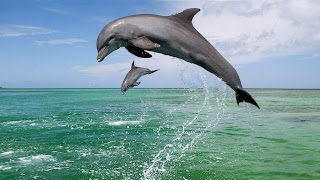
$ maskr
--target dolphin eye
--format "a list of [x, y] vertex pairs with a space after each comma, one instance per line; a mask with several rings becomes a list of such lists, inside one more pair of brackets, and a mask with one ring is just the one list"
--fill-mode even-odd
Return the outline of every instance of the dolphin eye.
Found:
[[113, 35], [109, 36], [106, 40], [106, 42], [108, 42], [113, 38], [116, 36]]
[[109, 41], [115, 37], [115, 35], [111, 35], [104, 41], [103, 46], [102, 45], [98, 51], [100, 51], [104, 46], [108, 46], [109, 45]]

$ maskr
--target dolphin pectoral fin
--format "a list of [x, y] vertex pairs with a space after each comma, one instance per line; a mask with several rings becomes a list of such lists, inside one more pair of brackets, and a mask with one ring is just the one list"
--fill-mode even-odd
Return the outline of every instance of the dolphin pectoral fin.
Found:
[[152, 56], [152, 55], [140, 48], [133, 46], [126, 46], [125, 48], [131, 53], [136, 56], [138, 57], [145, 58], [151, 58]]
[[133, 82], [133, 87], [136, 86], [137, 86], [142, 82], [135, 82], [134, 84]]
[[245, 102], [250, 103], [254, 105], [258, 108], [260, 109], [260, 108], [256, 102], [248, 92], [243, 89], [240, 88], [236, 90], [236, 96], [237, 104], [239, 105], [240, 102]]
[[160, 45], [151, 41], [151, 40], [144, 36], [140, 37], [135, 39], [129, 40], [129, 44], [130, 43], [134, 46], [138, 48], [143, 49], [150, 50], [155, 49], [160, 47]]

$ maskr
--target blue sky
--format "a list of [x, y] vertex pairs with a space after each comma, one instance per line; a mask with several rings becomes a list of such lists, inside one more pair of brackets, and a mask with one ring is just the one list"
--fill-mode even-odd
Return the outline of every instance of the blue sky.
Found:
[[97, 63], [96, 39], [102, 28], [108, 23], [120, 17], [137, 14], [150, 14], [169, 15], [191, 7], [197, 7], [201, 9], [200, 13], [196, 15], [193, 21], [194, 26], [232, 63], [239, 73], [244, 88], [320, 88], [320, 2], [311, 0], [297, 1], [274, 0], [264, 1], [256, 1], [246, 0], [242, 1], [220, 0], [215, 1], [201, 0], [185, 1], [181, 0], [173, 1], [160, 0], [154, 1], [139, 1], [135, 0], [127, 1], [84, 1], [22, 0], [18, 1], [6, 0], [0, 0], [0, 46], [1, 50], [0, 69], [0, 86], [11, 88], [120, 88], [123, 79], [130, 68], [131, 61], [136, 60], [136, 65], [153, 69], [161, 68], [157, 73], [142, 78], [140, 87], [174, 87], [184, 87], [187, 80], [187, 87], [204, 75], [209, 79], [216, 79], [213, 75], [209, 74], [202, 69], [180, 60], [159, 54], [154, 54], [152, 59], [139, 59], [129, 53], [123, 48], [111, 54], [101, 63]]

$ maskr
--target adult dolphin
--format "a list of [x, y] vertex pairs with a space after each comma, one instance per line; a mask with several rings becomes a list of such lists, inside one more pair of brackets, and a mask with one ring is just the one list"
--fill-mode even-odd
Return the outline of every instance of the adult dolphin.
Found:
[[242, 87], [240, 79], [235, 69], [192, 25], [192, 20], [195, 14], [201, 10], [197, 8], [191, 8], [170, 16], [162, 16], [149, 14], [135, 15], [118, 19], [106, 25], [102, 30], [97, 39], [97, 46], [98, 54], [97, 59], [99, 63], [108, 55], [121, 47], [125, 47], [131, 53], [139, 57], [148, 58], [152, 56], [144, 50], [152, 51], [179, 58], [191, 63], [197, 64], [221, 79], [236, 92], [236, 99], [239, 106], [239, 102], [247, 102], [256, 106], [260, 109], [258, 105], [248, 92], [245, 91]]
[[131, 69], [127, 74], [123, 82], [121, 87], [122, 95], [124, 95], [126, 91], [130, 88], [137, 86], [141, 83], [140, 82], [136, 82], [143, 76], [146, 75], [151, 74], [159, 70], [160, 69], [152, 71], [151, 70], [147, 68], [139, 67], [135, 66], [134, 61], [133, 62], [131, 66]]

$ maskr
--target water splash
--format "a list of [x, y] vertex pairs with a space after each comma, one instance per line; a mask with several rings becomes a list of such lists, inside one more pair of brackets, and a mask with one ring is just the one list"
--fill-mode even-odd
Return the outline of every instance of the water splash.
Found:
[[[177, 130], [176, 136], [168, 143], [157, 153], [154, 156], [152, 160], [149, 164], [145, 163], [142, 179], [157, 179], [166, 176], [175, 166], [170, 165], [173, 163], [180, 162], [185, 155], [186, 151], [192, 149], [192, 146], [196, 145], [199, 140], [204, 136], [205, 132], [217, 126], [219, 122], [223, 117], [225, 112], [225, 103], [227, 95], [226, 91], [227, 87], [220, 79], [218, 89], [213, 89], [208, 87], [208, 83], [207, 76], [203, 74], [199, 74], [199, 78], [202, 84], [204, 97], [202, 103], [200, 107], [196, 112], [194, 116], [191, 120], [186, 121], [180, 128], [174, 127], [172, 128]], [[173, 110], [169, 111], [166, 117], [167, 121], [169, 116], [173, 113], [183, 108], [191, 102], [199, 97], [199, 92], [197, 92], [186, 101]], [[185, 85], [188, 85], [188, 83], [184, 78], [184, 76], [181, 76], [182, 80]], [[163, 125], [159, 127], [157, 133], [160, 137], [160, 131]], [[212, 100], [215, 100], [214, 105], [216, 105], [216, 108], [212, 108]], [[216, 113], [215, 118], [212, 119], [210, 118], [213, 113]], [[193, 87], [195, 83], [191, 83], [191, 87]], [[217, 90], [219, 94], [214, 95]], [[194, 130], [194, 127], [201, 126]], [[185, 69], [182, 71], [186, 71], [186, 67]]]

